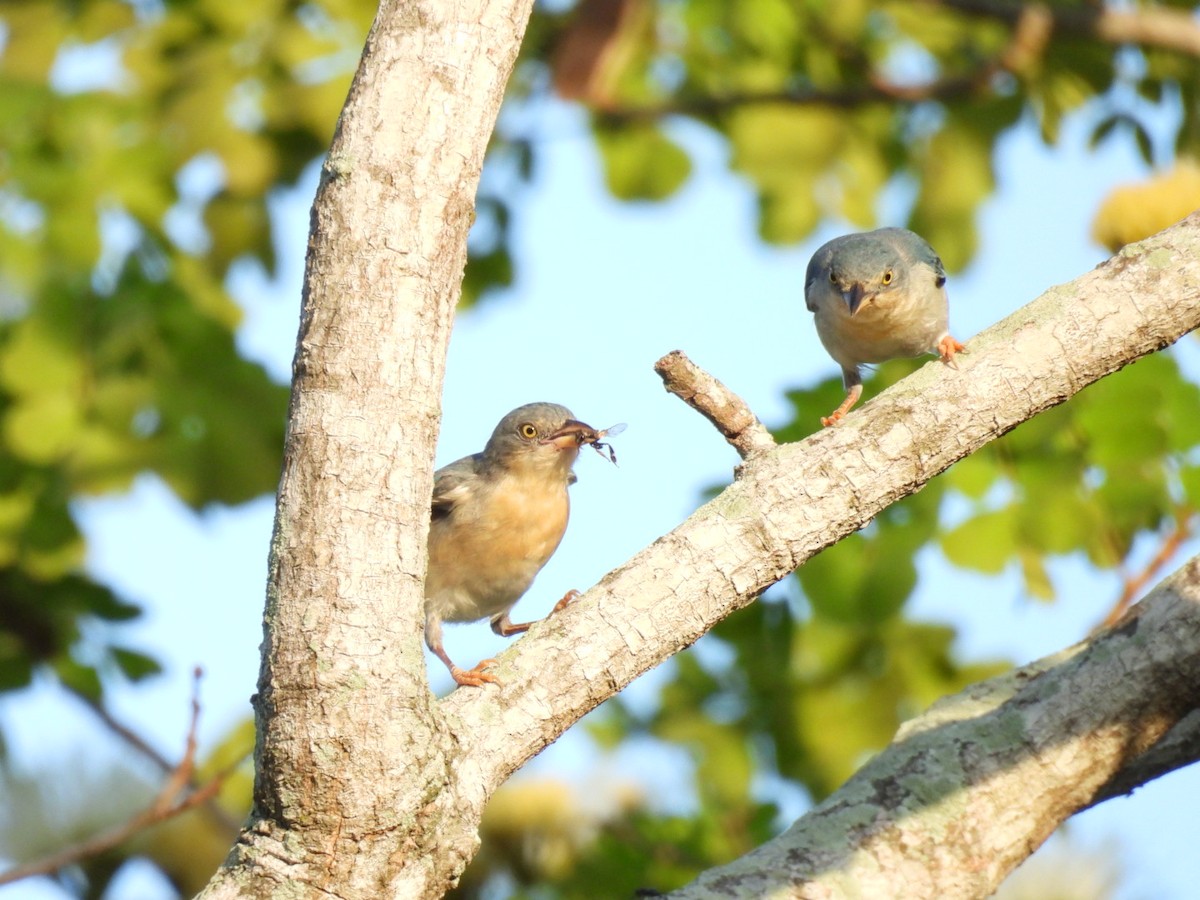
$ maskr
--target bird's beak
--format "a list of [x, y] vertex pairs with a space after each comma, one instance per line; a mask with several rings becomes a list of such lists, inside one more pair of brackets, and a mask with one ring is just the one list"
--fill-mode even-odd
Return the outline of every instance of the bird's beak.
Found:
[[599, 440], [600, 436], [596, 430], [590, 426], [577, 420], [567, 420], [557, 431], [542, 440], [541, 444], [552, 444], [561, 450], [577, 448]]
[[871, 296], [863, 287], [860, 283], [854, 282], [848, 290], [843, 292], [843, 297], [848, 307], [851, 316], [855, 315], [863, 302]]

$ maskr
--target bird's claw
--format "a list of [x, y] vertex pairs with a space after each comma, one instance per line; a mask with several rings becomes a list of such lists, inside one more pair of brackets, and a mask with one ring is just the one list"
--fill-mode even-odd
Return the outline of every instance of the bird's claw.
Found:
[[947, 334], [938, 341], [937, 348], [940, 358], [943, 363], [954, 365], [953, 361], [956, 353], [962, 352], [964, 353], [969, 352], [965, 346], [950, 335]]
[[560, 599], [552, 609], [549, 615], [552, 615], [565, 609], [568, 605], [581, 596], [579, 590], [571, 589]]
[[839, 424], [840, 422], [855, 404], [861, 396], [862, 390], [861, 384], [851, 384], [843, 401], [829, 416], [821, 418], [821, 423], [823, 427], [829, 427]]
[[451, 667], [451, 675], [457, 685], [479, 687], [486, 683], [501, 685], [504, 684], [499, 678], [484, 671], [496, 663], [495, 659], [489, 658], [478, 663], [473, 669], [465, 670], [455, 667]]

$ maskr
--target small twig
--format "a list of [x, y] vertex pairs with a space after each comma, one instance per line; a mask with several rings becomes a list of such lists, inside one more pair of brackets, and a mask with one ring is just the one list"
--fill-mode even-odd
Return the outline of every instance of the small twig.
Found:
[[184, 758], [174, 769], [159, 792], [147, 808], [124, 823], [87, 840], [66, 848], [41, 859], [12, 868], [0, 874], [0, 886], [33, 876], [50, 874], [83, 859], [101, 854], [118, 846], [140, 831], [208, 802], [216, 795], [225, 779], [242, 761], [236, 761], [215, 775], [210, 781], [182, 797], [179, 796], [189, 783], [194, 769], [197, 744], [197, 728], [200, 711], [198, 689], [201, 672], [198, 667], [194, 674], [192, 713], [187, 735]]
[[[68, 686], [66, 689], [85, 705], [109, 730], [150, 760], [161, 769], [164, 774], [169, 775], [179, 770], [180, 765], [169, 760], [144, 738], [128, 726], [120, 721], [98, 700], [88, 696]], [[218, 825], [231, 833], [236, 833], [240, 823], [215, 801], [207, 803], [206, 812], [215, 820]], [[188, 786], [194, 788], [201, 787], [192, 778]]]
[[657, 361], [654, 367], [669, 392], [673, 393], [708, 419], [745, 460], [753, 454], [773, 449], [776, 445], [774, 438], [741, 398], [714, 377], [696, 365], [681, 351], [673, 351]]
[[68, 685], [63, 685], [64, 689], [75, 696], [82, 703], [113, 733], [153, 762], [165, 772], [173, 772], [176, 766], [140, 735], [119, 720], [97, 699], [87, 695]]
[[942, 101], [970, 95], [983, 88], [1002, 66], [999, 60], [986, 63], [967, 75], [949, 77], [917, 85], [900, 85], [876, 75], [870, 76], [867, 83], [832, 89], [804, 87], [786, 88], [768, 91], [731, 92], [717, 95], [685, 97], [654, 105], [634, 106], [595, 102], [591, 108], [602, 117], [616, 122], [657, 120], [672, 115], [706, 116], [749, 105], [774, 104], [850, 109], [872, 103], [912, 105], [933, 100]]
[[1121, 594], [1101, 622], [1093, 631], [1097, 632], [1110, 627], [1117, 623], [1146, 586], [1171, 559], [1191, 534], [1190, 522], [1191, 510], [1184, 506], [1176, 510], [1176, 520], [1172, 529], [1164, 538], [1156, 553], [1140, 572], [1125, 577]]

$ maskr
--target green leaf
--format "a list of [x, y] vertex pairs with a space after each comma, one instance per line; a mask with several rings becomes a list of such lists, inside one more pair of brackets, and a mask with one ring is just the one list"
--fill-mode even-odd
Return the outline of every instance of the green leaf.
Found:
[[997, 574], [1002, 571], [1017, 552], [1016, 528], [1016, 517], [1012, 507], [992, 512], [985, 512], [972, 517], [942, 536], [940, 543], [943, 551], [949, 561], [963, 568], [972, 569], [990, 574]]
[[618, 128], [598, 127], [596, 131], [597, 142], [604, 166], [606, 182], [610, 191], [618, 198], [626, 200], [662, 200], [677, 192], [690, 175], [691, 163], [685, 151], [654, 127], [646, 124]]
[[1180, 481], [1189, 505], [1194, 509], [1200, 509], [1200, 466], [1191, 465], [1181, 468], [1179, 475]]
[[863, 583], [863, 577], [861, 537], [848, 537], [839, 543], [827, 548], [804, 564], [797, 572], [800, 583], [814, 610], [824, 616], [840, 622], [855, 621], [858, 612], [856, 602]]
[[791, 50], [799, 36], [800, 25], [793, 5], [784, 0], [744, 0], [730, 6], [729, 13], [731, 22], [738, 36], [755, 52], [778, 58], [789, 58]]
[[108, 649], [114, 661], [125, 677], [134, 682], [162, 673], [162, 665], [146, 654], [120, 647], [112, 646]]
[[971, 499], [980, 499], [995, 485], [1000, 482], [1003, 477], [993, 454], [985, 452], [977, 452], [955, 463], [944, 477], [948, 484]]
[[94, 667], [80, 664], [68, 656], [64, 656], [54, 661], [53, 666], [55, 673], [65, 686], [90, 699], [99, 699], [102, 692], [99, 676]]
[[808, 236], [817, 226], [821, 217], [821, 211], [816, 202], [812, 182], [802, 173], [797, 173], [796, 177], [785, 185], [766, 187], [760, 197], [760, 219], [759, 234], [766, 242], [780, 244], [794, 243]]
[[465, 309], [486, 298], [489, 293], [511, 286], [514, 278], [513, 260], [506, 247], [482, 254], [470, 254], [464, 276], [459, 309]]
[[1133, 131], [1137, 147], [1144, 163], [1148, 166], [1152, 166], [1154, 163], [1153, 144], [1152, 139], [1147, 129], [1139, 122], [1133, 123]]
[[1114, 133], [1116, 126], [1122, 122], [1122, 118], [1116, 114], [1106, 116], [1093, 128], [1089, 140], [1089, 149], [1095, 150], [1109, 138]]
[[936, 249], [949, 271], [960, 271], [974, 254], [978, 242], [974, 214], [978, 204], [995, 189], [990, 145], [977, 131], [956, 125], [947, 125], [931, 138], [921, 161], [920, 188], [908, 225], [927, 239]]
[[50, 464], [63, 458], [71, 451], [78, 437], [82, 422], [77, 404], [67, 394], [44, 394], [27, 398], [12, 405], [5, 414], [2, 427], [4, 443], [8, 450], [21, 460], [38, 465]]
[[53, 395], [78, 388], [83, 376], [82, 362], [79, 353], [79, 348], [69, 330], [72, 314], [78, 314], [78, 309], [62, 309], [63, 316], [56, 323], [45, 316], [31, 316], [13, 327], [0, 352], [0, 382], [6, 390], [22, 396], [35, 395]]
[[1027, 592], [1035, 599], [1047, 601], [1054, 599], [1054, 589], [1044, 562], [1043, 556], [1038, 553], [1024, 550], [1020, 554], [1020, 560], [1025, 587]]
[[1066, 554], [1086, 547], [1094, 541], [1102, 526], [1094, 506], [1079, 496], [1077, 483], [1061, 483], [1052, 491], [1028, 494], [1031, 500], [1009, 510], [1015, 515], [1022, 547], [1033, 553], [1042, 554]]

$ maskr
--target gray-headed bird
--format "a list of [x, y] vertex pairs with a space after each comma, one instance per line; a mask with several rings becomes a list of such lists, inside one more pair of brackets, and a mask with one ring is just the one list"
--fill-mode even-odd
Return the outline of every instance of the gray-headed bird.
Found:
[[808, 265], [805, 287], [806, 306], [814, 315], [819, 338], [830, 355], [841, 366], [847, 395], [838, 408], [820, 421], [826, 426], [837, 424], [862, 396], [861, 365], [935, 352], [947, 364], [965, 347], [949, 334], [944, 265], [929, 243], [909, 229], [891, 227], [835, 238], [818, 249]]
[[[498, 423], [483, 451], [457, 460], [435, 472], [425, 591], [425, 640], [430, 649], [444, 662], [457, 684], [475, 686], [500, 680], [485, 671], [495, 661], [486, 659], [469, 671], [458, 668], [443, 648], [441, 623], [473, 621], [490, 617], [493, 632], [505, 637], [526, 631], [532, 623], [512, 623], [509, 613], [557, 548], [565, 532], [569, 514], [568, 486], [576, 480], [572, 467], [583, 444], [598, 445], [603, 433], [576, 419], [566, 407], [549, 403], [532, 403], [513, 410]], [[554, 608], [553, 613], [565, 607], [578, 593], [570, 590]]]

